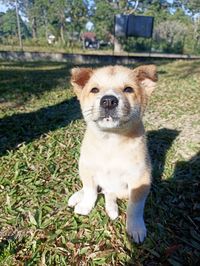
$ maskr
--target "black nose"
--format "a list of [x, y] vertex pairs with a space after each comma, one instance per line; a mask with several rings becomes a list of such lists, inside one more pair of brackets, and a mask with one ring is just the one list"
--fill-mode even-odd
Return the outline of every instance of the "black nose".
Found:
[[100, 106], [104, 108], [112, 109], [116, 107], [117, 106], [119, 101], [118, 100], [115, 96], [111, 95], [106, 95], [102, 97], [100, 101]]

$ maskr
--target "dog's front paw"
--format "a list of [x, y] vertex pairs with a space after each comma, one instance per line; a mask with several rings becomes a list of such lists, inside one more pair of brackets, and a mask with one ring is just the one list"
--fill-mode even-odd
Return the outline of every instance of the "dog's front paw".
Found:
[[69, 207], [73, 207], [81, 201], [83, 197], [83, 190], [80, 190], [76, 192], [69, 198], [68, 203], [68, 205]]
[[94, 206], [87, 205], [89, 204], [83, 204], [85, 203], [81, 202], [79, 203], [75, 206], [74, 211], [76, 214], [87, 215], [89, 214], [93, 207]]
[[111, 220], [115, 220], [118, 216], [118, 209], [106, 209], [106, 211]]
[[139, 221], [136, 222], [132, 221], [127, 222], [127, 224], [126, 229], [128, 234], [134, 242], [138, 243], [142, 243], [144, 240], [147, 234], [146, 226], [145, 225], [143, 220]]
[[113, 201], [111, 205], [110, 201], [108, 205], [108, 201], [106, 204], [106, 211], [111, 220], [115, 220], [118, 216], [118, 205], [114, 202], [113, 204]]

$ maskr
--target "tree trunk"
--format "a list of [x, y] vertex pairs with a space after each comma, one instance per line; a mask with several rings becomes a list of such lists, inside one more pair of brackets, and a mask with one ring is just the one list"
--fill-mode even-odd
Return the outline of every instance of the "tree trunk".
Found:
[[120, 43], [116, 37], [114, 39], [114, 51], [115, 53], [119, 53], [123, 51], [122, 45]]
[[31, 28], [32, 38], [35, 39], [36, 39], [37, 35], [37, 29], [36, 18], [33, 11], [35, 5], [35, 1], [33, 0], [32, 1], [28, 0], [24, 0], [25, 3], [26, 13], [27, 16], [30, 24], [31, 24]]
[[45, 9], [44, 12], [44, 17], [45, 31], [45, 36], [47, 42], [48, 40], [48, 22], [47, 13]]
[[20, 22], [19, 15], [18, 6], [18, 2], [19, 1], [15, 0], [15, 9], [16, 13], [17, 23], [18, 36], [20, 49], [24, 48], [23, 47], [22, 45], [21, 30]]
[[60, 28], [60, 33], [61, 39], [63, 44], [65, 44], [64, 33], [64, 27], [62, 22]]
[[33, 16], [31, 24], [32, 32], [32, 38], [35, 39], [37, 38], [37, 31], [36, 18], [34, 17]]

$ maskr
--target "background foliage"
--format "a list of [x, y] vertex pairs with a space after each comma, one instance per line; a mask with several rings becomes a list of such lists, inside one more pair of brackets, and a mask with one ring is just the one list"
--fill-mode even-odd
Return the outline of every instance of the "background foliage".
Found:
[[[149, 51], [152, 47], [152, 51], [162, 52], [198, 54], [200, 51], [200, 2], [197, 0], [175, 0], [171, 3], [166, 0], [139, 0], [137, 8], [134, 13], [134, 9], [136, 1], [116, 0], [75, 0], [71, 1], [63, 0], [0, 0], [1, 3], [5, 4], [10, 8], [5, 12], [0, 12], [0, 42], [3, 44], [17, 44], [19, 39], [17, 27], [16, 12], [19, 12], [21, 32], [24, 45], [37, 45], [48, 46], [47, 37], [52, 34], [56, 37], [54, 45], [64, 48], [71, 47], [82, 47], [80, 37], [83, 32], [90, 30], [96, 33], [98, 40], [107, 44], [106, 48], [111, 50], [113, 43], [114, 15], [121, 13], [126, 14], [133, 13], [141, 15], [150, 15], [155, 17], [154, 35], [152, 42], [147, 39], [134, 38], [124, 39], [118, 39], [122, 51], [134, 52], [135, 51]], [[18, 7], [18, 11], [16, 11], [16, 3]]]

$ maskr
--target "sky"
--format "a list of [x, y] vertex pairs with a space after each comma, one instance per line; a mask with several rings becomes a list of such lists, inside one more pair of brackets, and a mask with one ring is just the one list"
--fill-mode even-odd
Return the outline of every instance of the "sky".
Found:
[[1, 4], [0, 5], [0, 12], [4, 12], [8, 9], [5, 5]]
[[[4, 12], [9, 8], [7, 6], [1, 3], [0, 4], [0, 12]], [[168, 0], [169, 3], [171, 3], [175, 0]], [[90, 0], [91, 2], [93, 1], [91, 0]]]
[[[4, 4], [0, 3], [0, 12], [6, 12], [6, 11], [8, 8], [8, 6]], [[90, 30], [91, 30], [92, 26], [90, 21], [88, 25], [87, 24], [87, 29]], [[170, 3], [173, 3], [174, 0], [166, 0]], [[94, 0], [90, 0], [90, 5], [93, 1]]]

